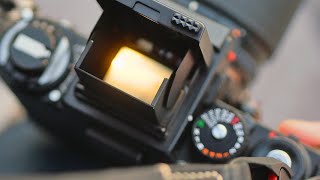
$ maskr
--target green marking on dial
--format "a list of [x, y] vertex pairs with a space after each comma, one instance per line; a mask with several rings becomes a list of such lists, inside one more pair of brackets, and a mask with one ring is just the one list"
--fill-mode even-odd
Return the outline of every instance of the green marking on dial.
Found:
[[200, 128], [204, 128], [205, 126], [205, 121], [201, 119], [197, 121], [197, 126]]

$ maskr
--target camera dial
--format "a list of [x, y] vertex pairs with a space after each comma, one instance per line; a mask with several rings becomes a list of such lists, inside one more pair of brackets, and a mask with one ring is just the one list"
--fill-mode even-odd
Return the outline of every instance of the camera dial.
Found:
[[201, 154], [215, 161], [224, 162], [238, 156], [242, 153], [245, 148], [246, 144], [246, 133], [245, 126], [241, 118], [233, 112], [225, 108], [220, 107], [216, 107], [208, 110], [201, 114], [196, 120], [193, 125], [192, 132], [192, 136], [195, 147], [199, 150]]
[[34, 22], [33, 25], [27, 27], [20, 32], [15, 39], [10, 49], [10, 59], [14, 66], [22, 71], [27, 72], [34, 73], [39, 72], [43, 72], [49, 64], [49, 60], [51, 56], [52, 51], [55, 47], [56, 43], [56, 39], [52, 29], [49, 31], [46, 22], [41, 26], [39, 21], [36, 21], [37, 23]]
[[64, 35], [62, 30], [52, 23], [48, 21], [35, 19], [27, 21], [23, 19], [7, 30], [2, 39], [1, 44], [1, 55], [0, 64], [13, 74], [12, 78], [19, 84], [30, 90], [42, 90], [52, 86], [61, 80], [66, 73], [70, 64], [71, 56], [72, 56], [70, 43], [67, 37]]
[[305, 179], [310, 176], [312, 172], [310, 172], [311, 168], [311, 162], [310, 157], [307, 152], [305, 148], [300, 144], [289, 138], [285, 137], [277, 137], [277, 136], [263, 141], [263, 143], [258, 143], [254, 148], [252, 155], [254, 157], [271, 157], [275, 159], [279, 160], [291, 167], [294, 173], [293, 179]]

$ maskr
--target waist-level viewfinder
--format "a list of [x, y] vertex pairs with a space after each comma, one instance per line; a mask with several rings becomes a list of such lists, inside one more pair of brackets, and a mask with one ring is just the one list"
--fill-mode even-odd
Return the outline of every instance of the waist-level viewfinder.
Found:
[[91, 36], [85, 51], [76, 66], [76, 70], [84, 89], [84, 93], [88, 99], [103, 104], [104, 111], [122, 119], [130, 122], [136, 126], [141, 125], [145, 127], [151, 126], [166, 127], [185, 104], [189, 92], [201, 82], [196, 79], [205, 74], [212, 61], [213, 51], [206, 29], [202, 24], [175, 11], [155, 1], [145, 0], [135, 1], [120, 0], [104, 1], [99, 2], [104, 11]]

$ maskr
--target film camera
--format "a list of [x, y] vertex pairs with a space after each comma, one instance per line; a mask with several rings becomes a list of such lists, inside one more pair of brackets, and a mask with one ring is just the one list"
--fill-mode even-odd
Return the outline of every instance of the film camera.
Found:
[[[257, 123], [253, 118], [256, 113], [255, 109], [246, 106], [246, 87], [251, 81], [258, 66], [272, 53], [284, 29], [268, 34], [256, 24], [250, 24], [248, 18], [239, 16], [237, 21], [224, 14], [221, 10], [226, 4], [217, 2], [215, 8], [210, 8], [213, 3], [189, 1], [115, 0], [109, 1], [97, 0], [104, 11], [88, 41], [67, 27], [52, 21], [35, 17], [32, 11], [25, 10], [21, 18], [3, 33], [0, 45], [0, 66], [2, 77], [25, 106], [35, 122], [56, 136], [71, 144], [81, 145], [81, 150], [114, 164], [148, 164], [158, 162], [225, 163], [239, 156], [270, 157], [280, 160], [293, 169], [293, 179], [304, 179], [318, 175], [320, 158], [318, 152], [302, 145], [293, 137], [286, 137]], [[289, 21], [290, 12], [285, 19]]]

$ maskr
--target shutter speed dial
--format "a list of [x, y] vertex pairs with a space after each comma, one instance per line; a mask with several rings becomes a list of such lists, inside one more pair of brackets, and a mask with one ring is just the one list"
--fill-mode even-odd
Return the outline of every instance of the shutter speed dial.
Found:
[[201, 154], [215, 161], [220, 162], [224, 162], [238, 156], [242, 153], [245, 148], [246, 140], [246, 135], [245, 126], [243, 122], [240, 117], [233, 112], [225, 108], [218, 107], [214, 107], [206, 111], [199, 116], [194, 122], [192, 129], [192, 136], [195, 147], [199, 150]]
[[64, 78], [69, 66], [71, 58], [71, 49], [69, 40], [63, 33], [62, 29], [49, 21], [41, 20], [33, 20], [26, 28], [19, 32], [17, 36], [14, 40], [10, 51], [11, 57], [11, 61], [15, 66], [16, 68], [20, 70], [29, 82], [29, 89], [39, 90], [48, 88]]
[[71, 63], [72, 55], [72, 47], [68, 37], [65, 34], [64, 29], [51, 21], [35, 19], [32, 18], [27, 20], [23, 19], [18, 22], [6, 31], [0, 41], [0, 67], [4, 68], [12, 74], [11, 79], [18, 85], [27, 90], [38, 91], [49, 90], [64, 79], [68, 73], [68, 69]]

